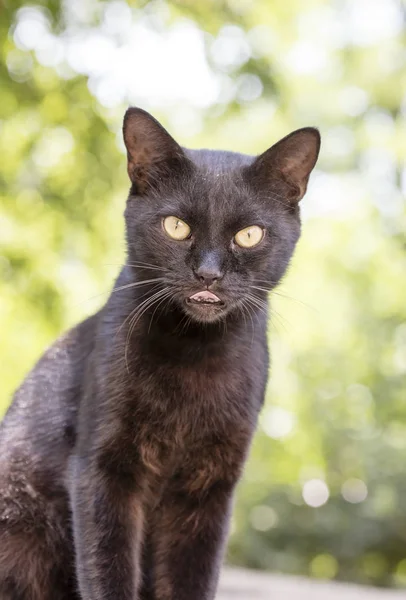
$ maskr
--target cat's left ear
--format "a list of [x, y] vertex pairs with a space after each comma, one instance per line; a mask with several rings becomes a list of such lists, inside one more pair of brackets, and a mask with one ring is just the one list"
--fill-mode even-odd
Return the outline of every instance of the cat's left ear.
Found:
[[125, 145], [127, 150], [128, 164], [127, 168], [129, 177], [135, 187], [136, 193], [141, 195], [147, 193], [148, 189], [157, 186], [166, 179], [175, 177], [186, 169], [190, 164], [181, 147], [152, 115], [140, 108], [133, 107], [128, 109], [124, 117], [123, 134]]
[[255, 159], [254, 163], [249, 168], [250, 176], [255, 178], [264, 185], [269, 185], [272, 180], [281, 179], [288, 185], [287, 199], [293, 204], [299, 202], [305, 194], [309, 177], [317, 161], [321, 142], [319, 130], [311, 127], [306, 127], [295, 131], [285, 137]]

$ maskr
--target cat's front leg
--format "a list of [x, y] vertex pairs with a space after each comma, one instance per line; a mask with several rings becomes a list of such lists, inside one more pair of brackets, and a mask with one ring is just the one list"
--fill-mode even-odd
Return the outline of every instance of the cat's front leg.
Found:
[[169, 484], [159, 507], [156, 512], [152, 529], [154, 556], [155, 600], [214, 600], [227, 537], [234, 488], [240, 476], [250, 439], [249, 432], [237, 433], [235, 443], [208, 443], [186, 457], [182, 466]]
[[82, 600], [136, 600], [141, 579], [140, 568], [140, 554], [142, 541], [143, 515], [141, 493], [133, 487], [125, 477], [106, 472], [88, 463], [83, 459], [75, 459], [73, 480], [71, 488], [71, 497], [77, 577]]
[[232, 489], [221, 481], [211, 487], [204, 496], [187, 494], [180, 492], [166, 496], [159, 512], [159, 519], [155, 524], [154, 540], [155, 544], [154, 577], [155, 600], [214, 600], [227, 536], [231, 507]]

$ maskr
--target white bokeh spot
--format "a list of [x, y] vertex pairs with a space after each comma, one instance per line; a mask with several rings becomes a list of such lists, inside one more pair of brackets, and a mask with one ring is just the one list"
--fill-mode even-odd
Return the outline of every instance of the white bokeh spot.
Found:
[[305, 482], [302, 489], [302, 496], [306, 504], [310, 506], [315, 508], [319, 507], [323, 505], [328, 501], [330, 494], [329, 489], [325, 481], [318, 479], [312, 479]]

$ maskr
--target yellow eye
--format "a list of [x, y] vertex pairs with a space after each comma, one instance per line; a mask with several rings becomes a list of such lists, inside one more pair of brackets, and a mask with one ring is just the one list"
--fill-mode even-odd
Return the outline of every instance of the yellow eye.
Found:
[[256, 246], [262, 240], [264, 235], [264, 231], [261, 227], [253, 225], [248, 227], [241, 230], [236, 234], [234, 239], [236, 243], [241, 247], [246, 248], [250, 248]]
[[164, 228], [166, 232], [172, 239], [179, 240], [184, 240], [190, 236], [191, 230], [189, 226], [185, 222], [178, 218], [174, 216], [169, 216], [164, 219], [163, 224]]

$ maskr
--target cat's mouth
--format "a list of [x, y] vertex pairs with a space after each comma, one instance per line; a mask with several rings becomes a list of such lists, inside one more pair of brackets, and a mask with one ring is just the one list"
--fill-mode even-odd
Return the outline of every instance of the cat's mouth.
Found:
[[204, 290], [196, 293], [189, 297], [187, 299], [188, 304], [199, 305], [209, 305], [224, 306], [224, 302], [216, 295], [208, 290]]

